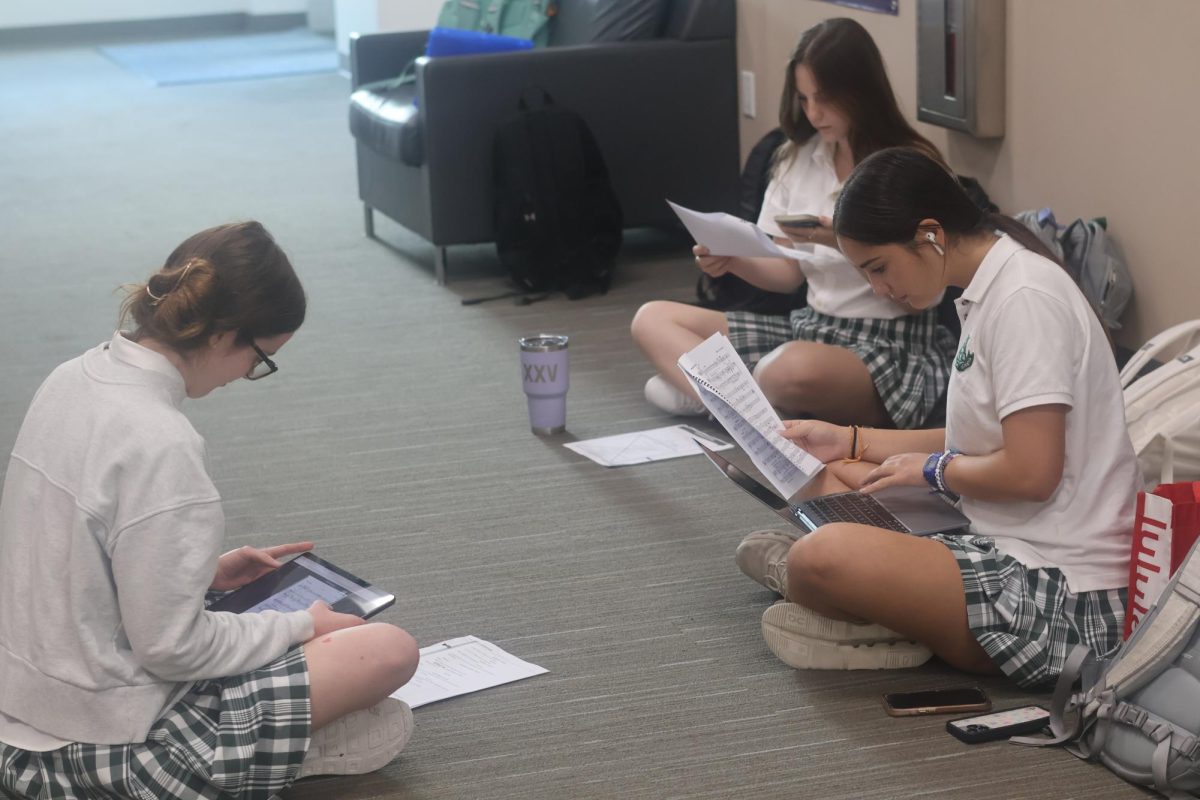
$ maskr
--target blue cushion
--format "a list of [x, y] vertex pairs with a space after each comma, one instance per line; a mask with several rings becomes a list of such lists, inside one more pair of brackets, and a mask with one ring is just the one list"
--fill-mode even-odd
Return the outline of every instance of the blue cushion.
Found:
[[534, 43], [530, 40], [495, 34], [442, 27], [435, 27], [430, 32], [425, 55], [432, 57], [499, 52], [532, 49]]

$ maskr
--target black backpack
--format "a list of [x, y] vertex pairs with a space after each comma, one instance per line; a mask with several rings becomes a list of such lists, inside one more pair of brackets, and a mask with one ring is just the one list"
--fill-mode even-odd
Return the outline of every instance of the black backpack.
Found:
[[527, 103], [523, 93], [516, 113], [497, 127], [494, 143], [495, 236], [498, 255], [519, 290], [526, 292], [564, 291], [571, 300], [607, 291], [622, 239], [623, 216], [595, 138], [580, 115], [556, 104], [547, 92], [541, 90], [541, 105]]

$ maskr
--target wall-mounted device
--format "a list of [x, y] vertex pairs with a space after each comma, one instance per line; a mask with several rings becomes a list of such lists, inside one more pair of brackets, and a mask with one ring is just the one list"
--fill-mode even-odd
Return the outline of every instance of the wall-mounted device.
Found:
[[917, 0], [918, 119], [984, 138], [1004, 136], [1005, 118], [1005, 0]]

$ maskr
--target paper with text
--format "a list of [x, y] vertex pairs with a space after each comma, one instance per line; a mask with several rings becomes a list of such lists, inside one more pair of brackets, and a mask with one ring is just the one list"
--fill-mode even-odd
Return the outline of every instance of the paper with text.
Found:
[[752, 461], [783, 497], [789, 499], [824, 468], [824, 464], [814, 456], [783, 437], [779, 432], [783, 427], [781, 420], [726, 337], [719, 332], [678, 358], [678, 365], [692, 382], [704, 404], [750, 457]]
[[546, 673], [547, 669], [519, 659], [491, 643], [473, 636], [464, 636], [421, 648], [418, 668], [411, 681], [390, 695], [407, 703], [411, 708]]
[[680, 424], [670, 426], [567, 443], [563, 446], [604, 466], [624, 466], [699, 454], [703, 452], [696, 443], [697, 439], [714, 451], [730, 449], [733, 445], [688, 425]]
[[752, 223], [724, 212], [698, 212], [678, 205], [668, 200], [669, 204], [697, 243], [708, 248], [712, 255], [746, 257], [780, 257], [801, 261], [809, 255], [803, 250], [781, 247], [763, 230]]

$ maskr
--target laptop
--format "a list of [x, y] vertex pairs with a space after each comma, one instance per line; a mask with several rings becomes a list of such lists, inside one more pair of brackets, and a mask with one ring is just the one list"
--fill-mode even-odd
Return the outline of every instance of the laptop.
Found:
[[854, 522], [920, 536], [965, 531], [969, 524], [968, 518], [941, 496], [921, 487], [890, 487], [870, 495], [859, 492], [850, 492], [828, 495], [794, 504], [789, 503], [763, 484], [717, 453], [697, 442], [706, 456], [729, 479], [794, 525], [808, 532], [830, 522]]

